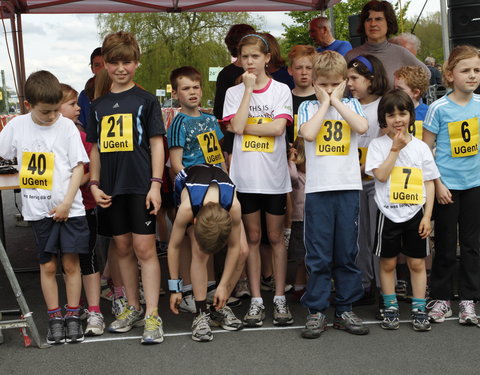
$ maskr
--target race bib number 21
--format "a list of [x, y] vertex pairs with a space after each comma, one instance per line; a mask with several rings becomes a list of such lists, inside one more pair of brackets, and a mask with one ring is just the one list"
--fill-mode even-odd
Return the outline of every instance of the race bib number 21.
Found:
[[133, 127], [132, 114], [129, 113], [125, 114], [116, 114], [103, 117], [101, 122], [100, 147], [100, 152], [116, 152], [133, 151]]

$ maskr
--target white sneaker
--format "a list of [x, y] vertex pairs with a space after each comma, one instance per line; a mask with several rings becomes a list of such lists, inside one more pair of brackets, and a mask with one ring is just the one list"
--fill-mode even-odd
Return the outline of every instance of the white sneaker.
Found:
[[475, 306], [475, 304], [473, 300], [462, 300], [459, 304], [459, 323], [465, 325], [474, 325], [478, 324], [478, 319], [476, 315]]
[[112, 304], [112, 315], [113, 315], [117, 318], [118, 316], [124, 312], [128, 304], [126, 298], [122, 296], [122, 297], [117, 298], [113, 299]]
[[432, 300], [427, 304], [427, 308], [431, 309], [428, 314], [429, 320], [435, 323], [443, 323], [447, 317], [452, 317], [452, 312], [450, 304], [450, 301], [444, 300]]
[[93, 312], [89, 312], [87, 320], [87, 324], [85, 332], [85, 335], [90, 336], [98, 336], [103, 334], [104, 332], [105, 327], [104, 318], [102, 314], [101, 313]]
[[182, 300], [179, 306], [180, 311], [194, 314], [196, 313], [196, 309], [195, 300], [193, 294], [184, 294], [182, 298]]
[[240, 279], [237, 284], [234, 291], [234, 296], [237, 298], [242, 298], [251, 297], [251, 295], [248, 284], [248, 281], [245, 277], [245, 279]]

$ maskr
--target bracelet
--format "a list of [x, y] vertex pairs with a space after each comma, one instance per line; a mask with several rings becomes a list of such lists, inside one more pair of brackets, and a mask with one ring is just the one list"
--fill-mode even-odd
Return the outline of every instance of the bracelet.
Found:
[[169, 279], [168, 282], [169, 291], [175, 293], [181, 293], [182, 291], [183, 283], [182, 279], [174, 279], [176, 280]]
[[149, 181], [154, 182], [159, 182], [157, 183], [163, 184], [163, 179], [161, 178], [153, 177], [149, 179], [151, 180]]
[[100, 184], [98, 180], [90, 180], [87, 185], [88, 189], [89, 188], [94, 185], [98, 187], [100, 187]]

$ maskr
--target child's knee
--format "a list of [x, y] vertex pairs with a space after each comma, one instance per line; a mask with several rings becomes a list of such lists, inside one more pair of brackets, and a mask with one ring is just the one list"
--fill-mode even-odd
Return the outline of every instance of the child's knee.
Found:
[[408, 265], [411, 272], [419, 273], [424, 272], [426, 268], [425, 263], [425, 259], [423, 258], [417, 259], [419, 258], [407, 258]]
[[56, 274], [57, 266], [56, 259], [55, 257], [51, 257], [53, 258], [49, 261], [40, 265], [40, 269], [42, 274], [46, 276], [51, 276]]

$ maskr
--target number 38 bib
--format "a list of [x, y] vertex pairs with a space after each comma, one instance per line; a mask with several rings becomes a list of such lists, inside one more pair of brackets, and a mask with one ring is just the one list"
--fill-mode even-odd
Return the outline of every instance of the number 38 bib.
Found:
[[345, 120], [325, 120], [316, 138], [316, 155], [349, 155], [351, 133], [350, 127]]
[[54, 165], [54, 154], [51, 152], [23, 152], [21, 169], [19, 174], [20, 180], [20, 188], [52, 190]]
[[418, 168], [397, 166], [393, 168], [390, 177], [390, 203], [415, 204], [423, 204], [423, 174], [421, 169]]
[[472, 118], [467, 120], [448, 123], [448, 128], [450, 139], [452, 157], [464, 157], [478, 154], [479, 132], [479, 127], [478, 118]]
[[114, 152], [133, 151], [133, 125], [132, 114], [129, 113], [125, 114], [115, 114], [103, 117], [101, 123], [100, 146], [100, 152]]

